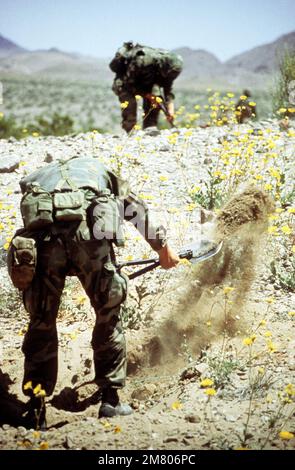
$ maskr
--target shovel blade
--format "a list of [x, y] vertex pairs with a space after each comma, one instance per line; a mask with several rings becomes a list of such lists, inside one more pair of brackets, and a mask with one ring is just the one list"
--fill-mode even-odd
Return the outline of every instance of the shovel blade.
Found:
[[181, 252], [180, 257], [189, 259], [192, 264], [196, 264], [202, 261], [210, 258], [218, 254], [222, 247], [223, 243], [224, 242], [216, 243], [211, 240], [205, 239], [201, 239], [197, 242], [195, 242], [185, 247]]

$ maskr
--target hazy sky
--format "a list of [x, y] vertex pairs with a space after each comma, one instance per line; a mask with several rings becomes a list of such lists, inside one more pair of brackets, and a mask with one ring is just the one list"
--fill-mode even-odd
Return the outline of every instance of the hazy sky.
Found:
[[40, 49], [56, 47], [66, 51], [73, 51], [101, 57], [111, 56], [123, 41], [130, 40], [146, 44], [170, 49], [182, 46], [205, 49], [215, 54], [223, 60], [255, 46], [275, 40], [278, 36], [295, 30], [295, 0], [127, 0], [0, 0], [0, 33], [6, 37], [29, 49]]

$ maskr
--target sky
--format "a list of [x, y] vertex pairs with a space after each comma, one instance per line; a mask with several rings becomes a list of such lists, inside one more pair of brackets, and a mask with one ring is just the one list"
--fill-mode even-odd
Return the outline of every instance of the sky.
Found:
[[281, 35], [295, 30], [295, 0], [125, 0], [0, 0], [0, 34], [28, 49], [47, 49], [53, 47], [70, 52], [75, 52], [98, 57], [111, 57], [122, 43], [130, 40], [155, 47], [170, 49], [186, 46], [196, 49], [204, 49], [215, 54], [219, 59], [224, 60], [251, 48], [274, 40]]

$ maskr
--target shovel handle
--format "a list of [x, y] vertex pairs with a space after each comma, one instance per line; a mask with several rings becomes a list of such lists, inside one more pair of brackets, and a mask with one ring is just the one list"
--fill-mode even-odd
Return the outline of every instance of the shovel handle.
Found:
[[141, 275], [153, 270], [154, 269], [160, 265], [160, 263], [159, 261], [155, 261], [154, 263], [149, 266], [146, 267], [137, 271], [136, 271], [128, 276], [130, 280], [131, 280]]

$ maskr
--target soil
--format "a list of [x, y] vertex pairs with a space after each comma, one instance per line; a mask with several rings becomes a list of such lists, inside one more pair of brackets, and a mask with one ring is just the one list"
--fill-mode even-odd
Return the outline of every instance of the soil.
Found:
[[[24, 428], [22, 417], [26, 408], [26, 402], [21, 390], [23, 359], [21, 347], [28, 319], [19, 297], [10, 285], [6, 271], [2, 271], [3, 297], [1, 326], [0, 387], [0, 449], [192, 449], [225, 449], [248, 448], [285, 449], [294, 447], [294, 439], [286, 440], [278, 438], [281, 430], [295, 431], [294, 406], [291, 400], [280, 409], [280, 397], [288, 384], [294, 383], [295, 367], [294, 342], [294, 319], [288, 315], [294, 300], [292, 292], [284, 291], [271, 282], [265, 265], [270, 262], [265, 233], [267, 217], [273, 209], [273, 203], [264, 192], [251, 186], [235, 196], [219, 212], [215, 237], [217, 241], [223, 240], [222, 250], [214, 257], [193, 267], [179, 268], [167, 273], [152, 272], [145, 277], [153, 288], [161, 286], [156, 295], [157, 301], [150, 302], [151, 295], [142, 301], [147, 310], [146, 319], [140, 326], [126, 331], [128, 350], [128, 381], [120, 396], [123, 402], [130, 402], [135, 412], [130, 416], [99, 420], [100, 391], [92, 381], [93, 373], [92, 351], [90, 344], [94, 315], [88, 303], [74, 310], [71, 303], [84, 294], [78, 280], [70, 280], [65, 292], [71, 308], [64, 302], [58, 321], [59, 349], [59, 365], [58, 382], [53, 396], [46, 398], [48, 431], [35, 432]], [[255, 332], [256, 338], [252, 349], [244, 345], [243, 340]], [[212, 395], [206, 393], [209, 389], [200, 381], [212, 377]], [[276, 345], [272, 353], [265, 351], [270, 337]], [[268, 324], [261, 328], [262, 321]]]

